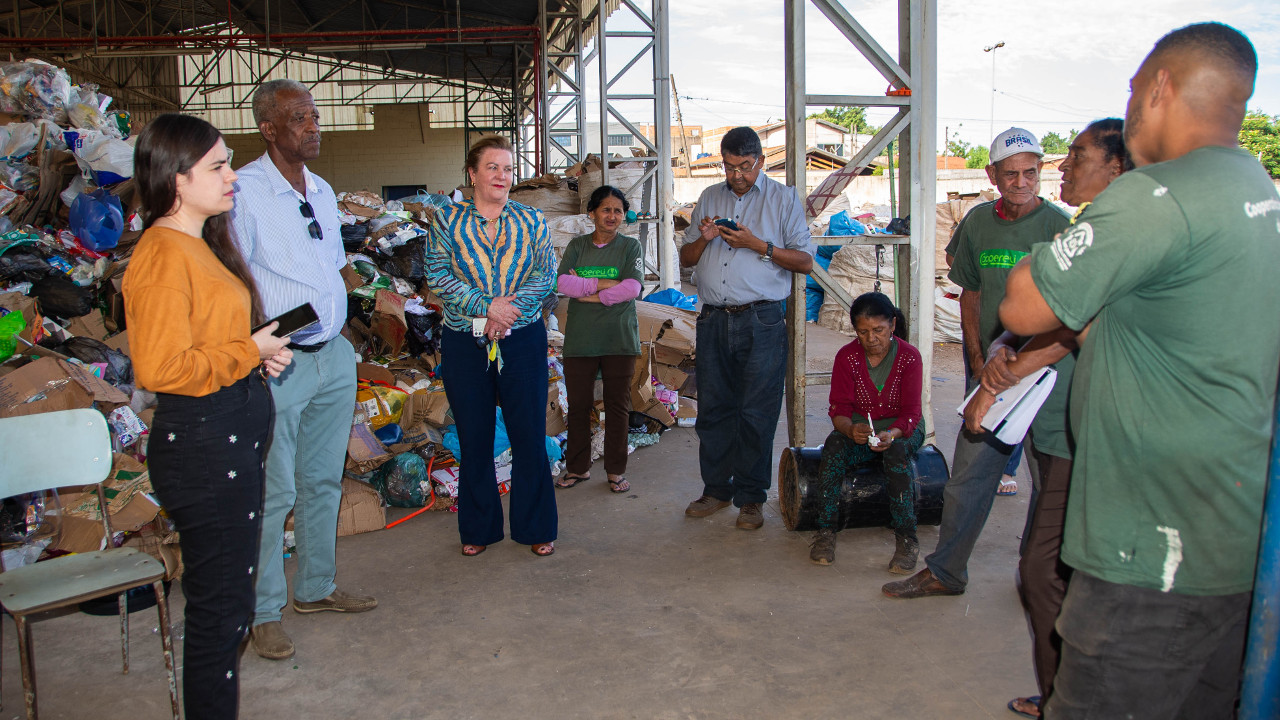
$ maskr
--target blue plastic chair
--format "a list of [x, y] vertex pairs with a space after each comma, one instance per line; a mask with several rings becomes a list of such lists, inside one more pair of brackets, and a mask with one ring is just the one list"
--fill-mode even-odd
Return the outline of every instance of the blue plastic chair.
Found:
[[62, 487], [94, 485], [102, 512], [105, 546], [109, 549], [60, 557], [0, 573], [0, 604], [16, 623], [28, 720], [37, 719], [36, 683], [29, 616], [105, 596], [119, 595], [123, 672], [128, 673], [128, 618], [126, 590], [150, 584], [154, 589], [174, 720], [179, 720], [179, 708], [168, 604], [163, 585], [165, 570], [161, 562], [133, 548], [110, 548], [110, 517], [101, 484], [109, 475], [112, 464], [112, 447], [104, 416], [96, 410], [79, 409], [0, 419], [0, 498]]

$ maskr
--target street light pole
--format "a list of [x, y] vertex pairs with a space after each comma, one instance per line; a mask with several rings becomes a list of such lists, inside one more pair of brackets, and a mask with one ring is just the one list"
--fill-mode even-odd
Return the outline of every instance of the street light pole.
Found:
[[993, 45], [984, 48], [984, 52], [992, 53], [992, 79], [991, 84], [992, 88], [991, 103], [991, 110], [988, 141], [994, 137], [994, 108], [996, 91], [995, 90], [996, 66], [996, 56], [994, 51], [1005, 46], [1005, 42], [1001, 41]]

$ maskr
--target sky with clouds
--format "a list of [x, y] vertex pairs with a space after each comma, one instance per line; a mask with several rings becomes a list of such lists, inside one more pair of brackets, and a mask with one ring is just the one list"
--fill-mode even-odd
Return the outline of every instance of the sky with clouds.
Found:
[[[1280, 2], [1252, 0], [1079, 0], [1059, 3], [982, 0], [942, 0], [938, 2], [938, 74], [939, 142], [944, 128], [973, 144], [989, 143], [992, 106], [992, 55], [982, 48], [1003, 41], [1005, 46], [995, 51], [995, 132], [1016, 124], [1039, 134], [1054, 131], [1062, 135], [1107, 115], [1123, 116], [1130, 77], [1157, 39], [1173, 28], [1210, 19], [1226, 23], [1246, 33], [1259, 53], [1260, 68], [1251, 108], [1280, 116]], [[670, 61], [686, 123], [712, 127], [780, 120], [783, 114], [783, 3], [779, 0], [679, 0], [670, 4]], [[810, 3], [806, 7], [807, 81], [809, 94], [882, 94], [887, 83]], [[844, 7], [896, 58], [897, 3], [892, 0], [843, 0]], [[871, 124], [881, 125], [893, 111], [869, 110]]]

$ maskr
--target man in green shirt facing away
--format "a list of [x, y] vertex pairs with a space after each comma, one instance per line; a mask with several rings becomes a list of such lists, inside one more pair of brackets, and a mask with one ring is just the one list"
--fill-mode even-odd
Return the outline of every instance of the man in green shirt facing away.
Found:
[[1118, 178], [1054, 242], [1035, 249], [1010, 275], [999, 318], [1011, 332], [1038, 334], [1063, 325], [1084, 334], [1071, 395], [1072, 424], [1077, 444], [1061, 558], [1075, 570], [1057, 625], [1063, 641], [1062, 660], [1045, 713], [1049, 718], [1176, 717], [1231, 717], [1238, 692], [1247, 618], [1257, 555], [1280, 350], [1280, 325], [1274, 318], [1280, 292], [1272, 276], [1280, 261], [1280, 196], [1260, 164], [1236, 143], [1257, 71], [1257, 56], [1247, 38], [1223, 24], [1205, 23], [1178, 29], [1160, 40], [1132, 80], [1124, 137], [1137, 169]]

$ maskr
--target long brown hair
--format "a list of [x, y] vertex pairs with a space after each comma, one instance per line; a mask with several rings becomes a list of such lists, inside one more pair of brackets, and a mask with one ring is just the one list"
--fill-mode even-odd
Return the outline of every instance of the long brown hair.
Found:
[[[198, 161], [203, 158], [221, 137], [220, 132], [206, 121], [189, 115], [169, 113], [158, 116], [146, 126], [138, 137], [134, 157], [134, 181], [139, 194], [144, 228], [150, 228], [155, 221], [173, 211], [178, 201], [176, 175], [189, 173]], [[202, 229], [202, 238], [222, 264], [246, 286], [251, 296], [251, 324], [256, 325], [264, 321], [261, 299], [251, 272], [235, 241], [229, 212], [208, 217]]]

